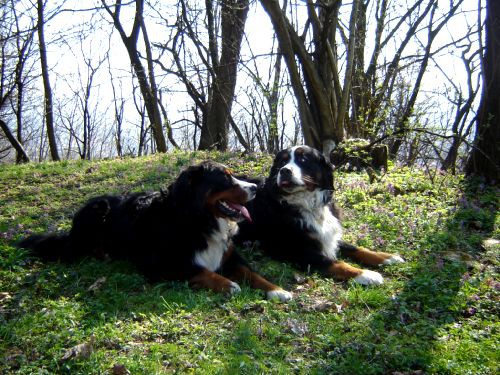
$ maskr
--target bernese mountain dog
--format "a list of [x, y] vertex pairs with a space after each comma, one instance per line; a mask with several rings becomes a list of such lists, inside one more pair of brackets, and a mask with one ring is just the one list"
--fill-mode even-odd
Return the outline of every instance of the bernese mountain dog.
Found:
[[75, 215], [69, 233], [59, 234], [36, 235], [23, 240], [18, 246], [31, 249], [35, 255], [47, 260], [71, 261], [87, 256], [110, 259], [123, 259], [132, 262], [143, 275], [151, 281], [172, 280], [187, 280], [192, 288], [207, 288], [215, 291], [232, 293], [240, 291], [239, 282], [247, 282], [251, 287], [266, 291], [267, 298], [286, 301], [292, 298], [292, 294], [271, 283], [253, 271], [234, 249], [232, 239], [238, 230], [238, 220], [252, 220], [244, 204], [255, 197], [256, 185], [236, 178], [229, 169], [218, 163], [208, 161], [186, 168], [167, 189], [157, 192], [99, 196], [88, 201]]
[[276, 155], [269, 176], [259, 187], [255, 198], [247, 206], [253, 219], [252, 222], [240, 223], [240, 232], [235, 240], [239, 242], [257, 240], [261, 249], [273, 258], [293, 263], [303, 270], [315, 270], [327, 276], [342, 280], [352, 279], [358, 283], [366, 285], [383, 283], [383, 278], [380, 273], [370, 270], [357, 268], [338, 259], [339, 253], [369, 266], [386, 265], [405, 261], [398, 255], [373, 251], [348, 244], [342, 240], [342, 227], [339, 220], [340, 210], [332, 203], [333, 191], [333, 167], [319, 151], [307, 146], [296, 146], [281, 151]]

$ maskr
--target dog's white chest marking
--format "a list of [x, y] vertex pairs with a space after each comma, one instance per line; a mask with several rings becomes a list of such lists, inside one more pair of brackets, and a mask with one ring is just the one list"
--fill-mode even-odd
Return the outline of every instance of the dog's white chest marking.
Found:
[[312, 237], [316, 239], [321, 243], [322, 249], [322, 254], [326, 257], [332, 260], [337, 260], [338, 243], [341, 239], [342, 235], [342, 228], [339, 221], [331, 212], [328, 206], [325, 206], [323, 202], [323, 192], [317, 190], [311, 193], [307, 191], [302, 192], [288, 196], [285, 199], [288, 203], [299, 207], [302, 217], [302, 222], [303, 226], [312, 229]]
[[326, 206], [322, 208], [319, 214], [314, 217], [311, 217], [309, 224], [313, 229], [314, 227], [313, 236], [322, 244], [322, 252], [324, 256], [332, 260], [337, 260], [338, 243], [341, 239], [342, 233], [342, 228], [337, 218], [333, 216], [329, 208]]
[[233, 236], [237, 233], [238, 227], [236, 222], [219, 218], [217, 219], [218, 225], [218, 229], [213, 232], [207, 239], [207, 248], [197, 252], [194, 258], [194, 263], [211, 271], [215, 271], [220, 268], [223, 256], [229, 246], [232, 235]]

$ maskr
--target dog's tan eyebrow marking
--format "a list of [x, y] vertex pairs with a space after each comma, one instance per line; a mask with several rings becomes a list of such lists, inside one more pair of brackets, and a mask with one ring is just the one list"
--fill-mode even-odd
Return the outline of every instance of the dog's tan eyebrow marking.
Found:
[[302, 155], [304, 153], [304, 149], [302, 148], [298, 148], [295, 150], [295, 154], [298, 155]]
[[229, 168], [225, 168], [224, 171], [225, 174], [231, 176], [233, 173], [233, 171]]

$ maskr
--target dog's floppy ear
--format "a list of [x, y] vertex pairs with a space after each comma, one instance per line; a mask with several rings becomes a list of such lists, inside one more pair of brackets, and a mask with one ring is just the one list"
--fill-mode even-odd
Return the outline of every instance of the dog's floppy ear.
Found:
[[332, 177], [331, 177], [333, 181], [335, 170], [336, 172], [336, 166], [328, 160], [329, 158], [324, 156], [325, 163], [325, 167], [329, 174], [331, 174]]
[[278, 174], [280, 167], [279, 163], [281, 158], [284, 154], [288, 152], [288, 151], [289, 150], [285, 149], [278, 152], [277, 152], [273, 161], [268, 177], [265, 181], [264, 184], [270, 188], [273, 188], [271, 189], [277, 188], [276, 182], [276, 178]]
[[330, 159], [320, 152], [320, 158], [323, 171], [322, 175], [323, 177], [321, 184], [325, 189], [323, 192], [323, 199], [325, 204], [329, 202], [333, 197], [334, 184], [333, 183], [333, 173], [335, 169], [334, 165], [327, 159]]
[[204, 172], [205, 169], [203, 164], [198, 164], [200, 165], [194, 165], [190, 166], [181, 173], [178, 180], [181, 180], [181, 184], [185, 186], [194, 186], [200, 183], [202, 180]]
[[196, 194], [197, 187], [203, 181], [204, 171], [205, 170], [204, 166], [200, 164], [201, 165], [194, 165], [190, 166], [181, 172], [181, 173], [169, 189], [169, 193], [173, 198], [173, 202], [175, 206], [184, 208], [191, 207], [195, 204], [197, 199]]
[[335, 169], [335, 167], [331, 160], [330, 156], [326, 156], [326, 155], [318, 151], [319, 156], [320, 154], [320, 159], [323, 166], [328, 170], [334, 171]]

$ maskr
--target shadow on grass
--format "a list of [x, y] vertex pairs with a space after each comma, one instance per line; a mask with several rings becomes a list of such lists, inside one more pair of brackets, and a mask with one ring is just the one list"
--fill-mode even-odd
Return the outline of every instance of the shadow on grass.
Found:
[[[5, 266], [20, 267], [21, 271], [13, 273], [13, 280], [0, 280], [0, 285], [10, 285], [16, 292], [9, 304], [13, 310], [0, 313], [0, 349], [11, 351], [17, 347], [21, 353], [2, 368], [12, 370], [21, 365], [27, 373], [31, 364], [34, 372], [43, 367], [60, 370], [59, 364], [49, 363], [51, 357], [60, 358], [67, 348], [85, 341], [92, 335], [96, 336], [98, 344], [106, 353], [97, 355], [154, 356], [129, 349], [135, 344], [161, 342], [165, 345], [174, 345], [185, 340], [194, 341], [206, 339], [206, 335], [217, 335], [222, 331], [221, 337], [211, 338], [210, 343], [221, 343], [225, 349], [210, 348], [213, 356], [222, 354], [226, 373], [240, 372], [242, 363], [258, 362], [262, 364], [263, 371], [288, 372], [291, 366], [283, 360], [293, 351], [294, 338], [283, 339], [283, 326], [264, 325], [264, 341], [255, 335], [251, 321], [238, 316], [226, 320], [224, 307], [227, 297], [200, 291], [193, 292], [184, 283], [149, 284], [126, 263], [112, 263], [87, 260], [74, 265], [25, 265], [22, 260], [26, 256], [21, 252], [7, 251], [13, 258], [5, 258]], [[409, 267], [410, 279], [392, 299], [385, 295], [386, 305], [372, 314], [364, 310], [368, 316], [362, 329], [354, 328], [343, 338], [324, 343], [316, 336], [313, 350], [321, 347], [325, 351], [309, 354], [313, 359], [312, 368], [318, 373], [367, 374], [400, 371], [421, 371], [434, 373], [459, 372], [436, 364], [436, 354], [447, 326], [457, 324], [475, 314], [466, 303], [466, 297], [460, 296], [462, 286], [472, 272], [464, 260], [481, 258], [480, 242], [492, 232], [497, 207], [487, 208], [498, 202], [484, 198], [492, 195], [472, 184], [464, 186], [465, 195], [458, 209], [446, 224], [446, 229], [419, 240], [421, 251], [413, 268]], [[299, 315], [303, 312], [292, 302], [279, 318], [294, 314]], [[184, 356], [196, 356], [196, 344], [185, 350]], [[136, 372], [145, 373], [140, 359], [136, 359]], [[242, 299], [254, 298], [256, 291], [243, 294]], [[107, 279], [92, 290], [91, 286], [103, 277]], [[67, 371], [78, 369], [78, 364], [72, 363]], [[114, 190], [118, 185], [106, 184], [107, 189]], [[230, 300], [232, 306], [238, 305], [238, 298]], [[254, 321], [260, 313], [249, 313]], [[450, 257], [450, 253], [462, 254], [457, 258]], [[160, 350], [175, 352], [175, 348], [170, 348]], [[275, 313], [270, 309], [261, 315]], [[100, 367], [110, 361], [100, 361]], [[297, 347], [302, 348], [299, 336]], [[482, 362], [479, 356], [474, 363]], [[53, 209], [48, 217], [57, 212]], [[327, 351], [335, 354], [328, 357]], [[277, 369], [280, 362], [284, 365]]]
[[[140, 159], [136, 162], [128, 159], [106, 162], [57, 163], [45, 165], [30, 165], [21, 170], [13, 168], [0, 183], [0, 277], [0, 373], [14, 371], [20, 368], [24, 373], [36, 372], [44, 368], [60, 370], [58, 360], [68, 348], [88, 340], [91, 335], [96, 336], [96, 342], [113, 353], [130, 353], [129, 343], [152, 342], [175, 343], [180, 337], [189, 335], [193, 326], [201, 321], [217, 320], [227, 312], [214, 310], [214, 306], [224, 305], [229, 297], [206, 291], [191, 291], [184, 282], [149, 284], [128, 264], [115, 262], [111, 263], [88, 260], [75, 264], [42, 264], [25, 260], [30, 257], [26, 252], [12, 246], [16, 240], [29, 234], [28, 227], [36, 230], [66, 228], [70, 225], [70, 216], [89, 198], [104, 193], [150, 190], [164, 187], [178, 175], [179, 171], [194, 160], [205, 158], [209, 154], [188, 152]], [[257, 293], [244, 288], [243, 296], [230, 299], [232, 304], [257, 297]], [[238, 159], [226, 157], [228, 163], [242, 164]], [[143, 361], [137, 360], [138, 372], [148, 372], [140, 367]], [[190, 313], [198, 317], [190, 322]], [[99, 372], [97, 367], [91, 371]]]
[[492, 187], [486, 187], [471, 180], [463, 184], [464, 196], [459, 199], [457, 210], [445, 225], [446, 230], [437, 232], [423, 239], [420, 245], [422, 250], [416, 265], [411, 271], [412, 276], [399, 293], [387, 299], [387, 306], [371, 316], [364, 330], [353, 335], [344, 342], [332, 344], [328, 350], [333, 350], [336, 354], [335, 359], [326, 366], [317, 370], [321, 373], [347, 373], [352, 374], [389, 373], [402, 371], [406, 374], [437, 373], [489, 373], [491, 368], [481, 368], [479, 364], [490, 361], [491, 365], [491, 358], [482, 358], [483, 354], [478, 352], [471, 352], [467, 343], [463, 342], [465, 350], [460, 351], [456, 348], [451, 350], [457, 357], [454, 366], [461, 362], [465, 364], [472, 359], [476, 366], [471, 370], [464, 367], [447, 367], [446, 358], [436, 358], [439, 353], [439, 346], [446, 345], [448, 328], [459, 331], [464, 320], [471, 319], [479, 311], [467, 304], [467, 295], [460, 295], [462, 285], [475, 273], [481, 273], [483, 265], [474, 260], [481, 260], [482, 250], [481, 245], [482, 241], [490, 236], [494, 228], [495, 216], [498, 210], [496, 197], [499, 191]]
[[[106, 361], [96, 362], [98, 366], [108, 366], [114, 355], [136, 355], [153, 343], [175, 344], [191, 334], [191, 316], [210, 316], [215, 306], [221, 306], [229, 297], [206, 291], [193, 291], [183, 282], [148, 283], [127, 262], [105, 262], [88, 259], [78, 263], [66, 265], [56, 263], [20, 265], [28, 268], [22, 280], [17, 272], [17, 280], [10, 280], [11, 290], [16, 290], [4, 311], [0, 311], [0, 362], [0, 373], [20, 370], [24, 373], [37, 372], [44, 368], [57, 372], [77, 373], [93, 367], [92, 362], [61, 361], [68, 349], [76, 345], [88, 342], [92, 336], [97, 344], [96, 349], [104, 350], [109, 357]], [[129, 370], [135, 373], [149, 373], [150, 370], [140, 368], [144, 358], [130, 364]], [[100, 370], [108, 371], [109, 367]], [[96, 368], [95, 373], [101, 372]]]

